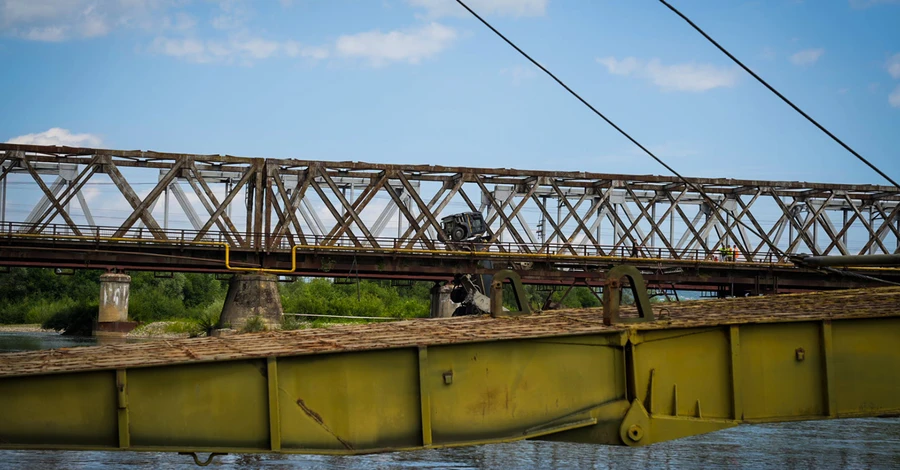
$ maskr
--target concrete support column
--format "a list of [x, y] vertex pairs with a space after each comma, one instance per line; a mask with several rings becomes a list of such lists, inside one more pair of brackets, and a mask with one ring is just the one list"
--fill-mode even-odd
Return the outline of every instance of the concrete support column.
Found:
[[227, 329], [242, 330], [249, 319], [257, 317], [261, 320], [267, 329], [277, 329], [281, 324], [283, 312], [278, 286], [277, 276], [268, 274], [247, 273], [234, 275], [230, 282], [228, 291], [220, 318], [218, 328]]
[[431, 302], [430, 317], [435, 318], [444, 318], [451, 317], [458, 305], [450, 300], [450, 293], [453, 287], [451, 284], [441, 285], [436, 283], [431, 290]]
[[104, 338], [124, 340], [126, 334], [136, 326], [136, 322], [130, 322], [128, 318], [128, 308], [131, 277], [127, 275], [116, 273], [107, 273], [100, 276], [100, 296], [98, 322], [94, 332], [95, 336]]

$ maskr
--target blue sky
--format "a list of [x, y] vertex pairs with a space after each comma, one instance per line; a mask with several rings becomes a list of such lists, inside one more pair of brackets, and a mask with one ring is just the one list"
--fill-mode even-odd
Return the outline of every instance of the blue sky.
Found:
[[[168, 0], [0, 0], [0, 88], [0, 140], [246, 156], [651, 174], [665, 172], [449, 0], [312, 1]], [[686, 176], [887, 184], [879, 177], [765, 90], [657, 1], [471, 0], [470, 5], [597, 107]], [[900, 178], [900, 0], [768, 0], [758, 1], [672, 0], [674, 4], [782, 92], [894, 178]]]

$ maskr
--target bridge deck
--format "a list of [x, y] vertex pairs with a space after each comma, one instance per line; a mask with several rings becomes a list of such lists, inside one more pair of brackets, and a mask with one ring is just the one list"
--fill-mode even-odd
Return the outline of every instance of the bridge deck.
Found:
[[[188, 363], [303, 355], [493, 341], [582, 335], [630, 329], [645, 330], [709, 327], [713, 326], [890, 317], [900, 316], [900, 286], [874, 289], [865, 289], [654, 304], [658, 321], [607, 326], [603, 324], [602, 309], [572, 309], [551, 311], [529, 316], [493, 318], [486, 316], [459, 317], [446, 319], [423, 319], [363, 325], [341, 325], [325, 328], [237, 335], [219, 338], [202, 338], [0, 354], [0, 377], [155, 366]], [[621, 310], [626, 315], [635, 311], [626, 307]]]
[[876, 289], [656, 305], [667, 317], [650, 323], [604, 326], [598, 310], [567, 310], [522, 317], [497, 318], [477, 317], [410, 321], [225, 337], [0, 354], [0, 449], [56, 449], [196, 452], [348, 454], [470, 445], [526, 439], [548, 439], [614, 445], [644, 445], [751, 423], [900, 414], [900, 288]]

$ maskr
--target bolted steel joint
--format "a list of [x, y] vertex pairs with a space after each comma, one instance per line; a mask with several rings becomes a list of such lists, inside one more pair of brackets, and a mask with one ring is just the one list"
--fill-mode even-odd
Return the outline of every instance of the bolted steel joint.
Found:
[[627, 432], [628, 437], [633, 441], [637, 442], [641, 440], [643, 436], [643, 428], [639, 425], [635, 424], [630, 426]]

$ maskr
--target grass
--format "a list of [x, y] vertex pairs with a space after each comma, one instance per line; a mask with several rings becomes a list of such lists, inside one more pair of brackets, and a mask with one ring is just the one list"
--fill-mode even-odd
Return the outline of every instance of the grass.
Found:
[[245, 323], [241, 330], [242, 333], [250, 333], [266, 331], [268, 330], [264, 321], [260, 316], [256, 315], [248, 318]]

